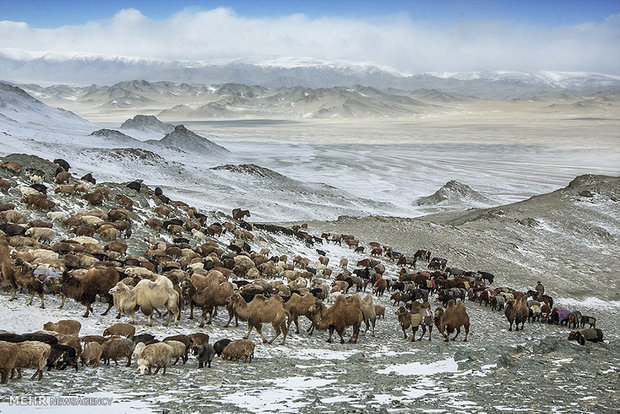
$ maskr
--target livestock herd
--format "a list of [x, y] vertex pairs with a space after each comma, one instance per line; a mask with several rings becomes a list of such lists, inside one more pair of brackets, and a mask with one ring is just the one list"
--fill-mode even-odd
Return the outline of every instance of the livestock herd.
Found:
[[[293, 322], [299, 335], [299, 317], [305, 317], [312, 323], [307, 332], [327, 330], [330, 343], [335, 331], [343, 344], [346, 328], [352, 327], [351, 343], [356, 343], [362, 324], [374, 336], [376, 319], [385, 315], [385, 307], [374, 303], [373, 294], [364, 294], [369, 286], [378, 299], [391, 289], [397, 317], [405, 338], [411, 328], [413, 341], [419, 327], [430, 339], [434, 325], [446, 340], [455, 339], [463, 328], [466, 342], [471, 328], [464, 300], [476, 301], [504, 311], [509, 322], [522, 329], [526, 320], [555, 322], [575, 327], [589, 323], [591, 328], [571, 333], [570, 338], [580, 342], [602, 340], [602, 333], [594, 327], [596, 319], [556, 306], [548, 295], [527, 300], [538, 293], [488, 287], [494, 280], [492, 273], [447, 267], [447, 260], [422, 249], [409, 257], [375, 241], [368, 244], [369, 255], [356, 262], [356, 268], [349, 272], [348, 258], [341, 258], [337, 267], [329, 267], [330, 258], [320, 245], [330, 243], [344, 244], [362, 255], [366, 247], [352, 235], [324, 233], [319, 237], [308, 233], [306, 225], [287, 227], [245, 222], [249, 210], [233, 209], [232, 218], [207, 223], [209, 217], [183, 202], [169, 200], [158, 187], [154, 191], [138, 181], [115, 187], [98, 185], [90, 173], [78, 179], [71, 174], [68, 162], [58, 159], [44, 165], [47, 170], [26, 168], [14, 161], [3, 162], [0, 188], [4, 194], [0, 207], [0, 268], [3, 288], [10, 290], [10, 301], [16, 300], [20, 291], [28, 291], [30, 306], [36, 293], [40, 299], [40, 308], [45, 308], [45, 294], [61, 295], [61, 309], [69, 297], [85, 307], [84, 317], [88, 317], [97, 301], [107, 303], [104, 316], [114, 307], [118, 319], [125, 315], [131, 323], [120, 322], [103, 330], [103, 335], [78, 336], [82, 324], [69, 320], [46, 324], [43, 331], [22, 334], [0, 331], [0, 370], [3, 384], [24, 368], [36, 369], [32, 377], [41, 379], [43, 369], [64, 369], [69, 366], [94, 365], [126, 358], [128, 367], [134, 357], [141, 372], [165, 371], [171, 360], [186, 362], [192, 350], [200, 366], [210, 366], [215, 354], [224, 359], [252, 361], [255, 345], [249, 338], [254, 329], [265, 343], [273, 343], [279, 336], [284, 345]], [[208, 334], [174, 335], [160, 341], [150, 334], [135, 334], [136, 310], [141, 310], [151, 327], [153, 314], [166, 311], [165, 327], [172, 321], [177, 327], [187, 306], [192, 321], [195, 307], [203, 311], [199, 328], [211, 323], [219, 308], [229, 313], [225, 327], [247, 321], [247, 334], [240, 340], [223, 339], [210, 346]], [[281, 234], [299, 239], [318, 254], [316, 262], [302, 255], [272, 254], [268, 246], [253, 251], [252, 244], [266, 246], [264, 234]], [[263, 333], [262, 324], [272, 324], [275, 336], [268, 340]], [[415, 270], [419, 261], [426, 264], [426, 270]], [[442, 304], [431, 311], [433, 299]]]

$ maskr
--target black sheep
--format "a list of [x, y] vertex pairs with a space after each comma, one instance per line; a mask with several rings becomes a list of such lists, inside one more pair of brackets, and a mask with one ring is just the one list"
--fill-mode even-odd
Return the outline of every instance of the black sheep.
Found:
[[193, 348], [193, 354], [196, 356], [199, 363], [199, 368], [203, 368], [205, 361], [210, 369], [211, 363], [215, 354], [215, 348], [209, 344], [204, 345], [198, 345]]

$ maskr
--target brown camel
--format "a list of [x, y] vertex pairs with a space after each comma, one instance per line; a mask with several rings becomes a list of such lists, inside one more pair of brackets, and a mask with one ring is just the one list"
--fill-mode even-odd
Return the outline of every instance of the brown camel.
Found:
[[448, 342], [450, 333], [456, 330], [456, 335], [451, 339], [454, 341], [460, 332], [461, 325], [465, 328], [465, 337], [462, 341], [466, 342], [468, 336], [470, 324], [470, 320], [463, 302], [454, 303], [456, 302], [454, 300], [450, 300], [445, 310], [438, 308], [435, 311], [435, 324], [438, 328], [440, 332], [444, 337], [446, 342]]
[[[250, 303], [245, 302], [242, 296], [236, 293], [231, 297], [232, 308], [234, 313], [239, 319], [248, 321], [248, 330], [243, 339], [248, 339], [252, 329], [255, 328], [261, 336], [264, 343], [273, 343], [278, 336], [283, 332], [283, 338], [281, 344], [285, 343], [286, 338], [288, 331], [286, 324], [287, 311], [284, 309], [281, 297], [277, 295], [273, 296], [268, 299], [263, 294], [257, 294]], [[262, 332], [262, 323], [271, 323], [276, 333], [274, 337], [268, 342]]]
[[342, 293], [337, 298], [334, 304], [328, 309], [321, 301], [317, 299], [314, 306], [310, 310], [313, 316], [314, 326], [319, 330], [324, 330], [329, 329], [329, 336], [327, 342], [331, 342], [333, 333], [335, 330], [340, 337], [342, 344], [344, 340], [343, 334], [347, 326], [353, 326], [353, 334], [348, 342], [356, 344], [363, 317], [359, 295], [355, 295], [347, 299]]

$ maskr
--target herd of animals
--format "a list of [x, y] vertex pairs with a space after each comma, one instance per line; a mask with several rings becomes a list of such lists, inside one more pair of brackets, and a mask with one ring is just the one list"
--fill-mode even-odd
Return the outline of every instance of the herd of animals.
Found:
[[[327, 330], [330, 343], [335, 331], [343, 344], [346, 328], [352, 327], [351, 343], [356, 343], [362, 324], [374, 336], [376, 318], [385, 317], [386, 308], [373, 302], [389, 290], [404, 337], [415, 340], [418, 329], [422, 330], [419, 342], [428, 331], [429, 342], [434, 325], [446, 341], [456, 339], [463, 328], [466, 342], [470, 327], [465, 301], [476, 301], [495, 310], [503, 310], [511, 327], [524, 329], [525, 322], [543, 321], [583, 329], [570, 332], [569, 339], [582, 343], [604, 339], [595, 318], [554, 305], [552, 298], [536, 290], [521, 292], [507, 288], [491, 288], [495, 275], [481, 271], [469, 271], [447, 266], [447, 260], [420, 249], [411, 258], [375, 241], [364, 247], [351, 235], [324, 233], [319, 237], [308, 233], [306, 225], [287, 227], [246, 222], [250, 211], [234, 208], [232, 216], [221, 222], [207, 223], [208, 216], [183, 202], [169, 200], [158, 187], [152, 190], [137, 180], [120, 189], [97, 184], [91, 173], [79, 178], [70, 173], [70, 165], [60, 158], [46, 166], [48, 171], [24, 167], [13, 160], [0, 164], [2, 199], [0, 203], [0, 268], [2, 287], [16, 300], [20, 291], [30, 293], [29, 306], [37, 294], [44, 309], [46, 293], [61, 296], [61, 309], [69, 297], [85, 307], [85, 319], [98, 301], [108, 304], [103, 316], [114, 307], [118, 320], [125, 315], [130, 323], [120, 322], [106, 328], [101, 335], [91, 334], [80, 336], [81, 323], [72, 319], [46, 323], [39, 332], [23, 333], [0, 331], [0, 371], [2, 384], [15, 377], [21, 378], [21, 369], [36, 369], [31, 379], [42, 378], [43, 370], [79, 368], [79, 364], [97, 366], [126, 359], [128, 367], [134, 358], [141, 373], [155, 373], [180, 360], [185, 364], [193, 352], [200, 368], [210, 366], [214, 357], [252, 362], [255, 345], [249, 338], [254, 329], [264, 342], [273, 343], [279, 336], [283, 345], [293, 323], [299, 335], [299, 317], [305, 317], [312, 323], [307, 332]], [[242, 340], [221, 339], [210, 345], [208, 334], [175, 335], [159, 340], [149, 333], [136, 333], [136, 311], [140, 310], [147, 318], [146, 326], [152, 326], [154, 312], [178, 326], [182, 312], [189, 307], [189, 320], [193, 319], [195, 307], [202, 311], [200, 327], [211, 323], [219, 309], [228, 313], [227, 324], [247, 322], [248, 331]], [[318, 253], [317, 262], [302, 256], [273, 255], [267, 247], [254, 251], [255, 230], [298, 238]], [[347, 257], [331, 268], [322, 243], [343, 243], [363, 255], [366, 248], [370, 255], [358, 261], [351, 272]], [[271, 324], [276, 335], [268, 340], [262, 332], [262, 324]], [[128, 254], [128, 243], [147, 248], [139, 254]], [[386, 266], [400, 268], [398, 275], [390, 277]], [[415, 271], [419, 262], [426, 264], [426, 270]], [[432, 301], [442, 302], [433, 312]], [[136, 202], [138, 194], [147, 202]], [[140, 241], [135, 234], [147, 234]]]

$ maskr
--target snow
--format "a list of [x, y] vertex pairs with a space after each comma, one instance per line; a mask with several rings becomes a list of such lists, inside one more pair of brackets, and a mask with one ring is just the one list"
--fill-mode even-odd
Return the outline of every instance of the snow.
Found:
[[433, 362], [428, 364], [424, 364], [417, 362], [406, 364], [392, 366], [378, 371], [376, 373], [388, 375], [394, 373], [398, 375], [409, 376], [428, 376], [440, 373], [452, 372], [450, 373], [458, 372], [458, 365], [452, 357], [451, 359]]

